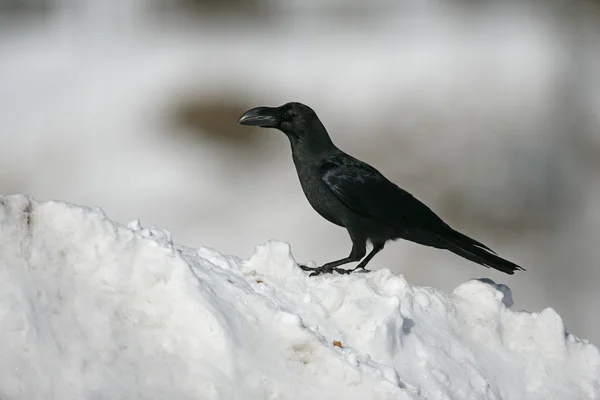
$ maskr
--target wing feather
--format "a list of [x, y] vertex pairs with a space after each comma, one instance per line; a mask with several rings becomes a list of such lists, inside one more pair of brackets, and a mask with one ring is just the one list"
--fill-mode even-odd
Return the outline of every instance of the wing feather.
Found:
[[389, 226], [401, 229], [413, 228], [424, 229], [430, 228], [434, 231], [438, 228], [447, 226], [433, 211], [410, 194], [387, 179], [373, 167], [345, 154], [343, 157], [333, 157], [324, 162], [320, 167], [321, 179], [325, 184], [340, 201], [355, 213], [363, 217], [375, 219]]

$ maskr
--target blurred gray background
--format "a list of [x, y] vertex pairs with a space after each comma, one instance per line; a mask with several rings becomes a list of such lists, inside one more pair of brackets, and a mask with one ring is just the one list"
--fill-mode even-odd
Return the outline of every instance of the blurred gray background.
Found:
[[562, 315], [570, 332], [599, 344], [600, 262], [600, 6], [593, 1], [373, 0], [0, 0], [0, 193], [29, 193], [39, 200], [57, 199], [103, 208], [111, 218], [124, 223], [135, 218], [171, 231], [175, 241], [192, 246], [206, 245], [243, 258], [251, 255], [255, 245], [273, 238], [291, 243], [297, 261], [322, 263], [348, 255], [351, 245], [345, 231], [324, 221], [308, 205], [297, 181], [286, 137], [277, 131], [236, 127], [237, 116], [250, 107], [300, 101], [314, 107], [339, 147], [379, 168], [387, 176], [428, 204], [455, 228], [478, 239], [528, 270], [512, 277], [479, 266], [448, 253], [403, 242], [392, 243], [371, 263], [374, 268], [388, 267], [413, 283], [448, 290], [471, 278], [487, 277], [512, 287], [516, 308], [538, 311], [550, 305]]

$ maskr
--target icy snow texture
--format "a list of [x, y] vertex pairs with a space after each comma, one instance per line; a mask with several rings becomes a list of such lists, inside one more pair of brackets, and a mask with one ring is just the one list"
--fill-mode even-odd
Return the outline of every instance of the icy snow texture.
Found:
[[311, 278], [297, 267], [287, 244], [272, 241], [257, 247], [254, 257], [244, 261], [207, 248], [193, 249], [174, 245], [168, 233], [154, 228], [143, 229], [137, 220], [124, 227], [110, 221], [102, 212], [58, 202], [37, 203], [24, 196], [0, 197], [0, 399], [152, 398], [157, 399], [598, 399], [600, 395], [600, 355], [597, 347], [566, 333], [562, 320], [551, 308], [538, 313], [509, 310], [502, 301], [511, 291], [490, 281], [468, 281], [449, 294], [430, 288], [415, 287], [386, 270], [347, 276], [333, 275]]

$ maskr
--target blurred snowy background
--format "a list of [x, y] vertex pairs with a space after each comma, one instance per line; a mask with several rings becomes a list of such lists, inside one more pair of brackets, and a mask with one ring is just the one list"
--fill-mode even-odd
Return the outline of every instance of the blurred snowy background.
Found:
[[379, 168], [384, 174], [431, 206], [455, 228], [476, 238], [529, 271], [510, 277], [478, 266], [448, 253], [403, 242], [392, 243], [371, 263], [374, 268], [388, 267], [414, 284], [450, 290], [467, 280], [486, 276], [512, 287], [516, 309], [540, 310], [551, 305], [564, 317], [569, 332], [600, 343], [600, 289], [600, 36], [600, 3], [582, 0], [565, 2], [446, 0], [361, 1], [321, 0], [0, 0], [0, 193], [29, 193], [39, 200], [58, 199], [101, 208], [113, 219], [125, 223], [135, 218], [171, 231], [176, 241], [191, 246], [206, 245], [244, 258], [252, 254], [254, 246], [271, 238], [289, 242], [297, 260], [321, 263], [348, 255], [351, 245], [345, 231], [324, 221], [308, 205], [297, 181], [287, 139], [278, 132], [236, 127], [237, 116], [250, 107], [300, 101], [314, 107], [339, 147]]

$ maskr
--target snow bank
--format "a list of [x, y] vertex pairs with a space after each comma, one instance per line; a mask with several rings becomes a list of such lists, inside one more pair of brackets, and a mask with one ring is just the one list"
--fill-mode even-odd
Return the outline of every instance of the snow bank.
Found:
[[169, 234], [156, 228], [143, 229], [137, 220], [124, 227], [112, 222], [100, 211], [59, 202], [37, 203], [24, 196], [0, 197], [0, 399], [154, 398], [158, 399], [598, 399], [600, 395], [600, 354], [597, 347], [566, 332], [561, 318], [550, 308], [538, 313], [510, 311], [510, 289], [487, 280], [466, 282], [449, 295], [431, 288], [415, 287], [386, 270], [347, 276], [333, 275], [311, 278], [297, 267], [287, 244], [272, 241], [256, 248], [255, 255], [246, 261], [206, 248], [192, 249], [173, 244]]

